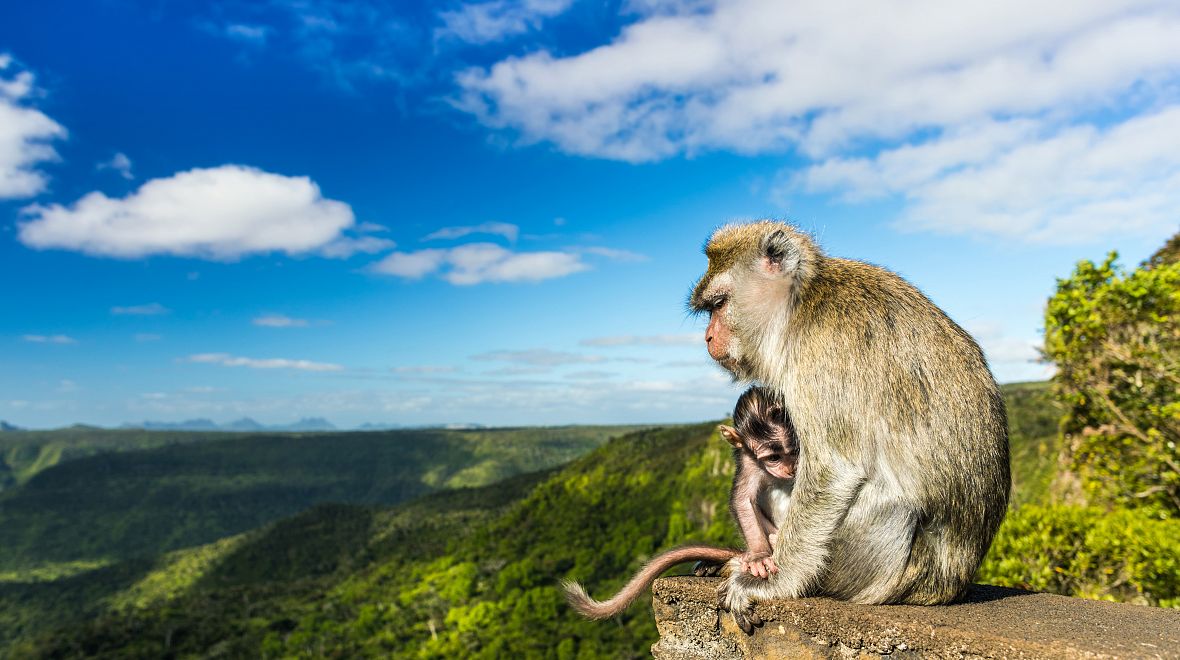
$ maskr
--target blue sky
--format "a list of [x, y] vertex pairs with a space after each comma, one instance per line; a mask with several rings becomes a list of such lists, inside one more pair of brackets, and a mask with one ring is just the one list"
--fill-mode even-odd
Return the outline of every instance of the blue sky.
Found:
[[1076, 261], [1117, 249], [1127, 265], [1140, 261], [1180, 227], [1180, 6], [1164, 1], [1062, 3], [1033, 15], [1026, 3], [831, 2], [811, 7], [775, 2], [507, 0], [443, 3], [295, 0], [260, 2], [43, 1], [0, 8], [0, 418], [27, 427], [250, 416], [269, 424], [322, 415], [344, 428], [366, 422], [528, 424], [689, 421], [722, 417], [738, 392], [703, 351], [702, 321], [685, 316], [684, 297], [705, 264], [699, 249], [712, 228], [729, 221], [774, 216], [814, 232], [827, 253], [879, 263], [906, 276], [978, 338], [1001, 382], [1045, 378], [1052, 367], [1035, 362], [1044, 300]]

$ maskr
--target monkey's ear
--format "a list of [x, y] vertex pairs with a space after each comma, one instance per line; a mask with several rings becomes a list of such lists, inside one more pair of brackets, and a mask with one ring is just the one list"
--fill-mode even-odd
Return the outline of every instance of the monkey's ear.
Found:
[[737, 433], [735, 428], [725, 425], [719, 425], [718, 430], [721, 436], [730, 444], [735, 447], [739, 448], [743, 446], [740, 438]]
[[801, 250], [789, 234], [780, 229], [772, 232], [763, 240], [762, 248], [763, 264], [769, 273], [776, 274], [790, 274], [798, 268], [801, 257]]

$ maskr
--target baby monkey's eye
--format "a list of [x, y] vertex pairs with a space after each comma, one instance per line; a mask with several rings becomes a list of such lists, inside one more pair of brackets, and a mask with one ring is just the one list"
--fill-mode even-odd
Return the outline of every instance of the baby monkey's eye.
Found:
[[768, 463], [776, 463], [781, 462], [782, 458], [781, 454], [771, 454], [764, 458], [763, 460]]

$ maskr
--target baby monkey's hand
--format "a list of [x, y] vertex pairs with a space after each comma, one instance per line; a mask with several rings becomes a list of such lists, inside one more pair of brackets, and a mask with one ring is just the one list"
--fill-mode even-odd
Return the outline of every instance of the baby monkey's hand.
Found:
[[778, 572], [778, 568], [773, 559], [770, 553], [759, 553], [747, 552], [739, 557], [741, 571], [766, 580], [771, 574]]

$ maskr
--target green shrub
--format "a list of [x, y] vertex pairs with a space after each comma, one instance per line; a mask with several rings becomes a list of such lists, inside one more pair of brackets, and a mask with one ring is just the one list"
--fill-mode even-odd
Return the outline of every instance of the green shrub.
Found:
[[1045, 355], [1059, 367], [1053, 387], [1067, 409], [1062, 423], [1067, 463], [1078, 482], [1085, 500], [1090, 504], [1140, 509], [1161, 518], [1180, 517], [1180, 293], [1180, 263], [1161, 257], [1128, 274], [1117, 266], [1115, 252], [1100, 264], [1082, 260], [1070, 278], [1058, 280], [1056, 293], [1047, 304], [1045, 328]]
[[1102, 510], [1097, 508], [1057, 505], [1053, 506], [1024, 506], [1010, 513], [1000, 530], [978, 575], [981, 582], [1089, 598], [1170, 607], [1180, 607], [1180, 519], [1162, 520], [1142, 510]]

